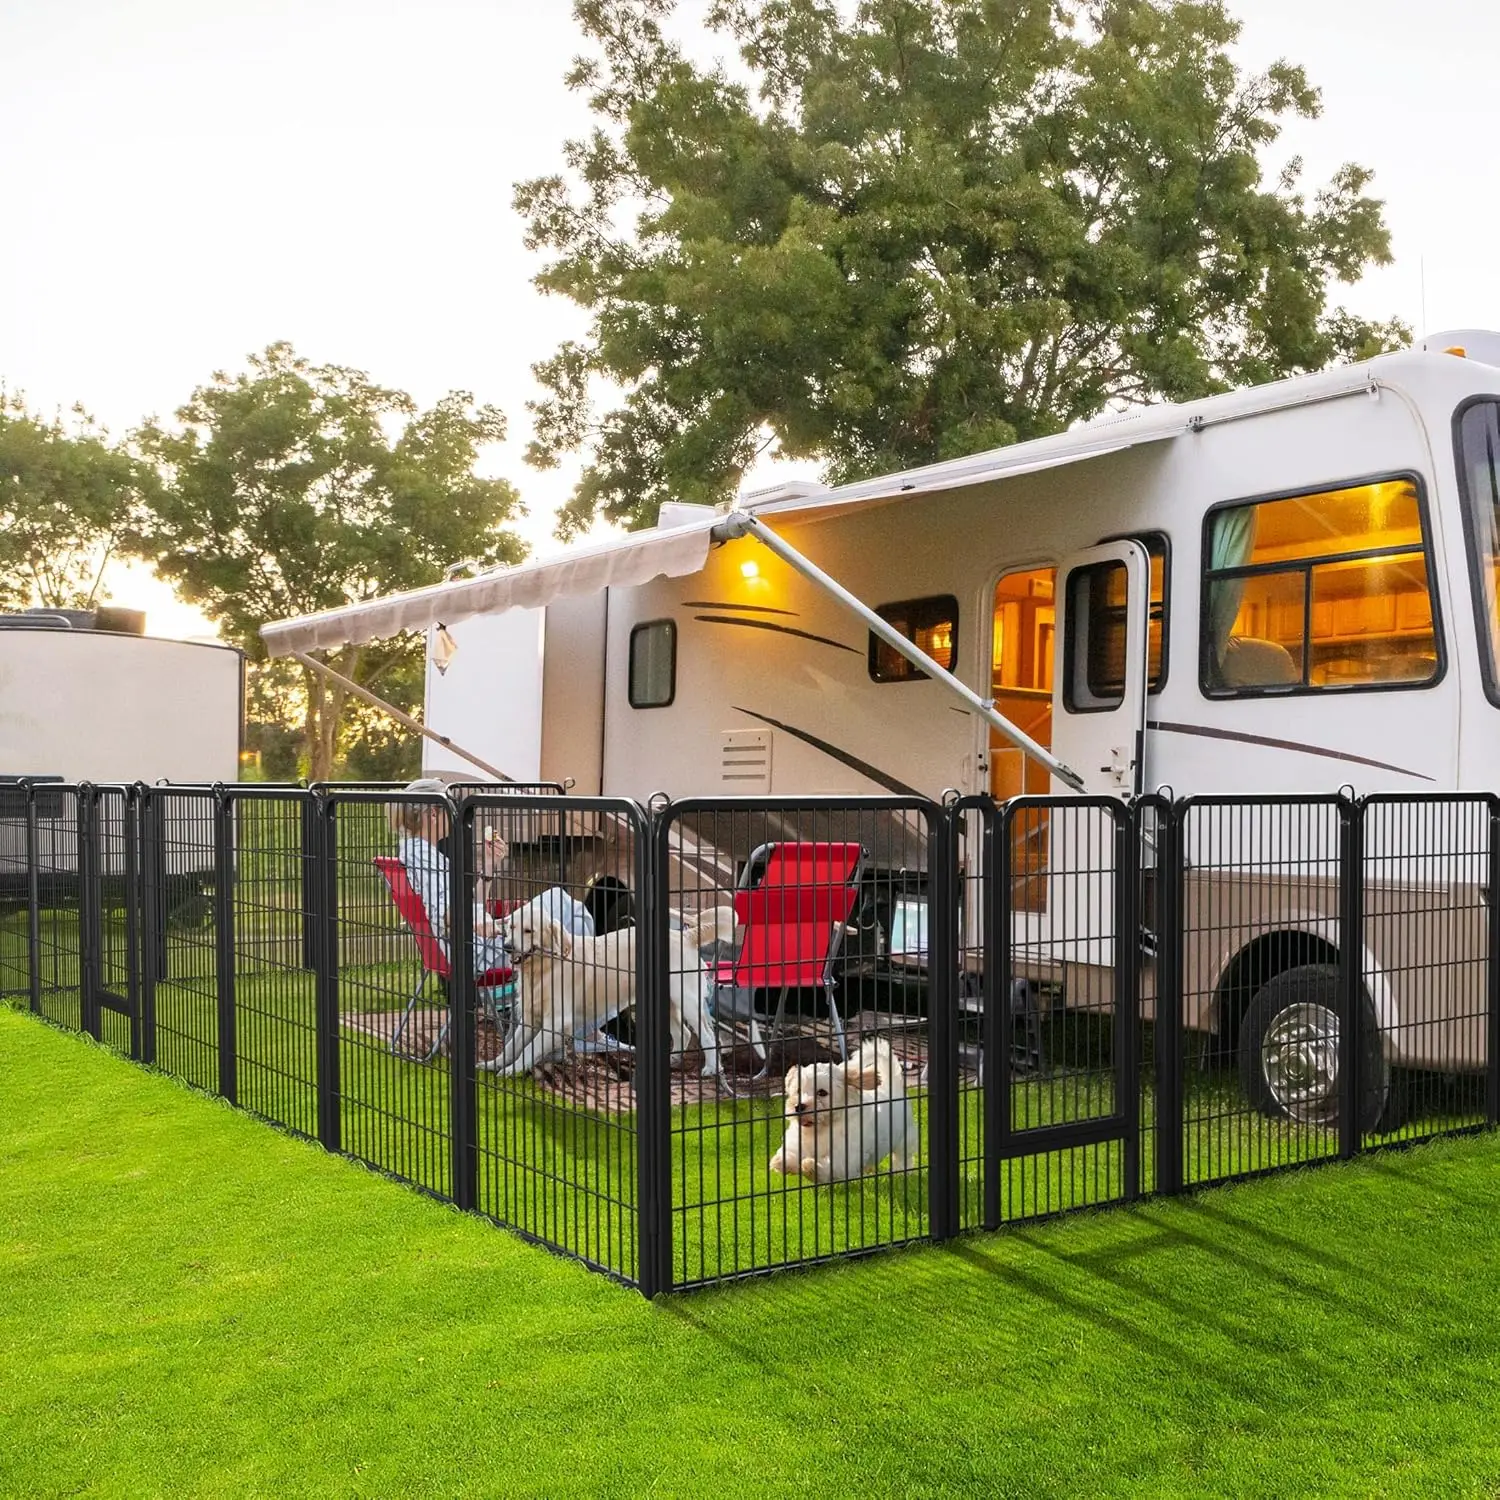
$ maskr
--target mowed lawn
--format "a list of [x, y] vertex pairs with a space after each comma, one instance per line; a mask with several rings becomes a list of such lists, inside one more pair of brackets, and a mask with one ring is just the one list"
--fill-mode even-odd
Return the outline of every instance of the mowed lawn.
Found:
[[153, 1495], [977, 1494], [1492, 1495], [1500, 1492], [1500, 1233], [1500, 1139], [1474, 1137], [1127, 1211], [1112, 1211], [656, 1303], [33, 1020], [0, 1007], [0, 1495]]

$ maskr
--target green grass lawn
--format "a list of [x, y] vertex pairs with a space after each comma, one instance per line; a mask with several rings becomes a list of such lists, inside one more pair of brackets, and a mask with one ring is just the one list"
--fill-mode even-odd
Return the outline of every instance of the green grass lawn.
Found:
[[1494, 1495], [1500, 1488], [1492, 1415], [1500, 1398], [1500, 1259], [1492, 1251], [1500, 1198], [1500, 1140], [1474, 1137], [1250, 1185], [651, 1303], [614, 1284], [68, 1036], [0, 1008], [0, 1493], [11, 1495], [889, 1494]]

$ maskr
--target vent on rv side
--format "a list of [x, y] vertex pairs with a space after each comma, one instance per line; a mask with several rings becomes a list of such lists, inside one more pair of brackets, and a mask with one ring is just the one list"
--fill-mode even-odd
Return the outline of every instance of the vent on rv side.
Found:
[[771, 730], [724, 731], [721, 752], [721, 779], [727, 791], [737, 795], [768, 795], [771, 790], [772, 734]]

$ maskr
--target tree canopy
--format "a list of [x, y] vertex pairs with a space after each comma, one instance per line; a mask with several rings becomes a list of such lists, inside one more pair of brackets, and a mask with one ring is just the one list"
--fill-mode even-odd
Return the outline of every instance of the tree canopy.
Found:
[[[522, 511], [511, 483], [475, 474], [481, 448], [504, 437], [504, 416], [463, 392], [451, 392], [423, 412], [407, 393], [378, 386], [361, 370], [311, 364], [280, 342], [251, 357], [245, 373], [217, 374], [178, 411], [176, 428], [150, 422], [135, 437], [141, 451], [160, 467], [162, 486], [150, 500], [135, 546], [186, 599], [202, 607], [255, 662], [265, 657], [258, 629], [267, 622], [439, 581], [454, 562], [472, 558], [485, 566], [521, 560], [525, 548], [502, 524]], [[315, 779], [330, 775], [350, 704], [346, 693], [300, 667], [306, 764]], [[332, 653], [329, 665], [367, 687], [383, 679], [421, 691], [420, 641], [411, 639]]]
[[114, 445], [81, 408], [75, 408], [71, 425], [57, 417], [47, 420], [30, 412], [22, 398], [0, 394], [0, 609], [39, 606], [86, 608], [93, 605], [109, 562], [129, 528], [135, 508], [152, 483], [152, 472]]
[[1217, 0], [862, 0], [853, 11], [830, 0], [713, 0], [707, 25], [739, 53], [736, 64], [698, 67], [669, 36], [674, 0], [575, 0], [575, 17], [592, 51], [576, 60], [567, 82], [589, 98], [597, 128], [564, 146], [564, 171], [517, 186], [530, 246], [549, 255], [536, 284], [589, 310], [590, 330], [535, 368], [543, 388], [529, 460], [545, 468], [580, 450], [587, 466], [559, 527], [570, 535], [598, 516], [650, 525], [663, 499], [720, 501], [768, 444], [784, 457], [819, 459], [836, 482], [1057, 432], [1116, 403], [1190, 398], [1370, 354], [1410, 336], [1398, 323], [1370, 323], [1330, 305], [1331, 290], [1389, 259], [1389, 238], [1367, 168], [1348, 163], [1308, 197], [1296, 159], [1269, 179], [1262, 160], [1288, 118], [1317, 116], [1320, 99], [1301, 68], [1285, 61], [1247, 77], [1229, 52], [1240, 28]]

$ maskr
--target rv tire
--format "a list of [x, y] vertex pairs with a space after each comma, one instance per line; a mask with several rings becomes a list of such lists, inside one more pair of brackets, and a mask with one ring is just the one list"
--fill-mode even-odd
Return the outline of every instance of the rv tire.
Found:
[[[1307, 964], [1288, 969], [1270, 979], [1253, 997], [1242, 1020], [1239, 1033], [1240, 1078], [1249, 1101], [1267, 1116], [1331, 1129], [1338, 1125], [1340, 1105], [1339, 1066], [1339, 969], [1333, 964]], [[1384, 1058], [1378, 1021], [1368, 997], [1361, 993], [1359, 1124], [1361, 1134], [1381, 1128], [1391, 1094], [1390, 1070]]]

